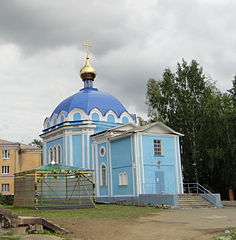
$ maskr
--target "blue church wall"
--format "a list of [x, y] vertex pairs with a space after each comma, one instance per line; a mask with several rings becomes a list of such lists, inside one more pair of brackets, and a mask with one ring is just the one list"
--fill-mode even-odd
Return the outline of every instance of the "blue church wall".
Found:
[[[98, 144], [98, 165], [99, 173], [98, 173], [100, 176], [99, 178], [100, 180], [101, 181], [101, 169], [102, 164], [105, 164], [106, 168], [106, 173], [107, 185], [105, 186], [101, 186], [101, 183], [100, 181], [99, 184], [99, 191], [101, 196], [104, 195], [108, 195], [108, 188], [110, 177], [109, 165], [107, 159], [107, 151], [108, 151], [106, 143], [101, 143], [103, 144]], [[104, 155], [101, 155], [100, 152], [101, 147], [103, 147], [105, 150]]]
[[72, 135], [73, 149], [73, 166], [80, 167], [82, 167], [82, 136], [80, 135]]
[[[143, 148], [143, 152], [144, 172], [144, 189], [145, 193], [175, 193], [177, 192], [176, 185], [175, 158], [175, 152], [174, 137], [164, 136], [148, 136], [142, 135]], [[161, 140], [162, 150], [162, 156], [154, 156], [154, 146], [153, 139]]]
[[[131, 141], [131, 137], [126, 137], [128, 138], [124, 138], [114, 141], [111, 142], [111, 147], [112, 167], [112, 174], [113, 190], [113, 194], [116, 195], [132, 195], [133, 193], [133, 183], [132, 166], [132, 162]], [[120, 186], [119, 183], [119, 174], [121, 173], [126, 173], [128, 176], [128, 185], [124, 185]]]
[[59, 145], [61, 148], [61, 161], [63, 165], [64, 161], [64, 157], [63, 155], [64, 149], [64, 142], [63, 138], [57, 138], [59, 139], [55, 139], [46, 143], [46, 154], [47, 160], [46, 158], [45, 164], [48, 164], [49, 162], [49, 149], [50, 147], [54, 147], [55, 145], [55, 147]]

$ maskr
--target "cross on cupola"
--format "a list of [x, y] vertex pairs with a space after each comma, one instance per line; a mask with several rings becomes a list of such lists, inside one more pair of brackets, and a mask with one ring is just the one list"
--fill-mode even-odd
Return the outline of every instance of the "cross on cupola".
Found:
[[85, 46], [86, 54], [87, 54], [87, 58], [89, 58], [90, 50], [90, 49], [92, 46], [92, 44], [88, 42], [86, 42], [82, 45]]
[[85, 65], [80, 71], [80, 76], [81, 78], [84, 82], [84, 88], [93, 88], [93, 82], [96, 76], [96, 70], [91, 66], [89, 57], [90, 51], [90, 49], [92, 46], [89, 42], [85, 42], [83, 45], [85, 48], [87, 56], [86, 57], [86, 61]]

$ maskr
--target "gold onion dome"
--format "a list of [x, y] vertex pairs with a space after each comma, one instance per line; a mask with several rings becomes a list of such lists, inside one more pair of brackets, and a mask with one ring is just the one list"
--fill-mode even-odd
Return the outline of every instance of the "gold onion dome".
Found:
[[94, 80], [94, 79], [96, 76], [96, 71], [90, 64], [90, 60], [88, 56], [86, 59], [86, 61], [85, 65], [80, 71], [80, 76], [82, 79], [83, 80]]

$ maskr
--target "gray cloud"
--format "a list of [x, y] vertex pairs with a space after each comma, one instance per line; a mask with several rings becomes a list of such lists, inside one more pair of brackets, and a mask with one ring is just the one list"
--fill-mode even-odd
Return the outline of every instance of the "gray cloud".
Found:
[[144, 116], [146, 112], [145, 99], [146, 83], [149, 78], [160, 79], [163, 71], [168, 66], [174, 71], [177, 63], [183, 58], [187, 60], [196, 59], [203, 67], [205, 73], [217, 81], [217, 86], [224, 91], [231, 87], [231, 81], [235, 73], [236, 41], [234, 14], [236, 9], [236, 5], [233, 1], [209, 0], [181, 0], [177, 1], [169, 0], [150, 0], [145, 2], [132, 0], [111, 1], [107, 0], [101, 1], [53, 0], [49, 1], [29, 0], [1, 0], [0, 5], [0, 108], [1, 113], [0, 124], [0, 137], [16, 141], [29, 141], [40, 134], [44, 118], [48, 116], [61, 101], [79, 90], [83, 85], [79, 75], [80, 68], [84, 65], [85, 59], [82, 43], [87, 40], [93, 43], [91, 60], [98, 73], [94, 85], [104, 92], [109, 92], [120, 100], [128, 110], [136, 112]]

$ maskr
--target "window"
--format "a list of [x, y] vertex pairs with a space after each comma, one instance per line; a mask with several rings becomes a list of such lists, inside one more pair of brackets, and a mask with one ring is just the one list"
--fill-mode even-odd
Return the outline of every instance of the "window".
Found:
[[105, 147], [103, 146], [101, 146], [99, 150], [99, 153], [100, 157], [104, 157], [105, 155]]
[[103, 164], [101, 166], [101, 186], [103, 187], [107, 186], [107, 173], [106, 166], [107, 165]]
[[57, 155], [56, 157], [57, 151], [55, 146], [53, 149], [53, 160], [56, 164], [57, 162]]
[[57, 163], [60, 164], [61, 162], [61, 148], [59, 145], [57, 148]]
[[81, 114], [79, 113], [75, 113], [73, 116], [73, 120], [76, 121], [77, 121], [81, 120]]
[[10, 151], [8, 150], [2, 150], [2, 159], [9, 159], [10, 157]]
[[53, 160], [53, 151], [51, 147], [49, 150], [49, 162], [51, 163]]
[[8, 166], [2, 166], [2, 174], [9, 174], [10, 172], [10, 167]]
[[161, 140], [159, 140], [155, 139], [154, 142], [154, 156], [161, 156], [162, 154], [162, 144]]
[[127, 117], [123, 117], [122, 119], [122, 123], [125, 124], [129, 123], [129, 119]]
[[92, 118], [93, 121], [99, 121], [100, 119], [99, 115], [97, 114], [99, 113], [93, 113], [91, 118]]
[[9, 184], [2, 184], [2, 192], [9, 192]]
[[115, 119], [113, 115], [111, 114], [109, 114], [107, 118], [107, 121], [113, 123], [115, 122]]
[[126, 172], [122, 172], [120, 173], [119, 174], [119, 186], [127, 186], [128, 184], [128, 176]]

